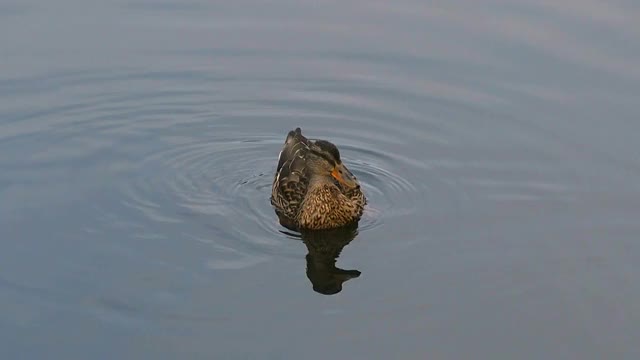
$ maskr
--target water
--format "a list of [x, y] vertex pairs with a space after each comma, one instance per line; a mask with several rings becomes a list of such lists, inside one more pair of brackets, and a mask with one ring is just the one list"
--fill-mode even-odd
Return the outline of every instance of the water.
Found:
[[[633, 1], [421, 1], [231, 2], [197, 1], [4, 1], [0, 2], [0, 328], [3, 358], [65, 358], [366, 359], [636, 359], [640, 354], [640, 243], [640, 149], [638, 145], [640, 84], [640, 7]], [[299, 125], [306, 135], [336, 142], [347, 165], [361, 181], [370, 203], [356, 232], [304, 239], [280, 226], [268, 200], [278, 154], [287, 132]]]

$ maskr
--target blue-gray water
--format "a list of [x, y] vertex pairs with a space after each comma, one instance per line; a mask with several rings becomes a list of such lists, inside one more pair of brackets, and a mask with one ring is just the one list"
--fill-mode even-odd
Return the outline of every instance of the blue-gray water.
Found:
[[[3, 359], [640, 359], [640, 4], [629, 0], [408, 1], [0, 1], [0, 353]], [[328, 139], [339, 145], [346, 163], [362, 182], [370, 202], [355, 239], [307, 239], [283, 232], [268, 201], [277, 156], [287, 132], [299, 125], [308, 136]], [[317, 290], [340, 290], [332, 258], [341, 249], [335, 266], [362, 273], [342, 284], [341, 292], [328, 296]]]

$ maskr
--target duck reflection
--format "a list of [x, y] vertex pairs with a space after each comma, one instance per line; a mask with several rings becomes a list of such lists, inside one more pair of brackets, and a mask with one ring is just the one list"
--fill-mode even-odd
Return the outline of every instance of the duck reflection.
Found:
[[306, 257], [307, 268], [306, 273], [313, 286], [313, 290], [319, 293], [327, 295], [331, 295], [339, 293], [342, 289], [343, 283], [350, 279], [359, 277], [361, 272], [357, 270], [347, 270], [336, 267], [337, 260], [343, 248], [351, 242], [357, 234], [357, 228], [351, 229], [336, 229], [328, 231], [302, 233], [302, 239], [308, 250]]
[[[357, 224], [351, 226], [329, 230], [317, 231], [304, 231], [299, 236], [307, 248], [308, 252], [306, 256], [306, 274], [312, 285], [313, 290], [321, 294], [328, 295], [333, 295], [342, 291], [343, 283], [350, 279], [359, 277], [361, 272], [357, 270], [347, 270], [336, 267], [336, 262], [344, 247], [348, 245], [358, 234], [357, 228]], [[295, 231], [285, 223], [281, 222], [281, 224], [290, 229]]]

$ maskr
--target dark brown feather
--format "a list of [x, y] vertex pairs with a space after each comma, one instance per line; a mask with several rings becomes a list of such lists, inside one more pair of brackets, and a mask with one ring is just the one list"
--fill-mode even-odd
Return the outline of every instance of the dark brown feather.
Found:
[[[309, 223], [311, 216], [319, 219], [314, 222], [314, 227], [331, 227], [340, 223], [359, 219], [366, 200], [359, 187], [348, 192], [339, 186], [331, 179], [327, 180], [326, 187], [324, 191], [313, 191], [311, 195], [309, 188], [312, 176], [310, 165], [310, 161], [325, 161], [333, 166], [340, 161], [340, 155], [336, 146], [325, 140], [310, 140], [303, 136], [299, 127], [288, 133], [282, 150], [279, 157], [278, 164], [272, 187], [271, 203], [274, 207], [279, 217], [283, 216], [292, 222], [298, 224], [302, 216], [301, 212], [306, 212], [305, 223]], [[314, 199], [308, 199], [310, 195]]]

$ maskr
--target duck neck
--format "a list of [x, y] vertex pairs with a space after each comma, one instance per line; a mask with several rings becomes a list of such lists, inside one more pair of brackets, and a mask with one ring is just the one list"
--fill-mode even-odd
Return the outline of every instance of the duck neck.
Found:
[[310, 178], [309, 183], [309, 187], [310, 189], [317, 188], [325, 186], [334, 186], [335, 184], [332, 178], [331, 178], [327, 176], [315, 175]]

